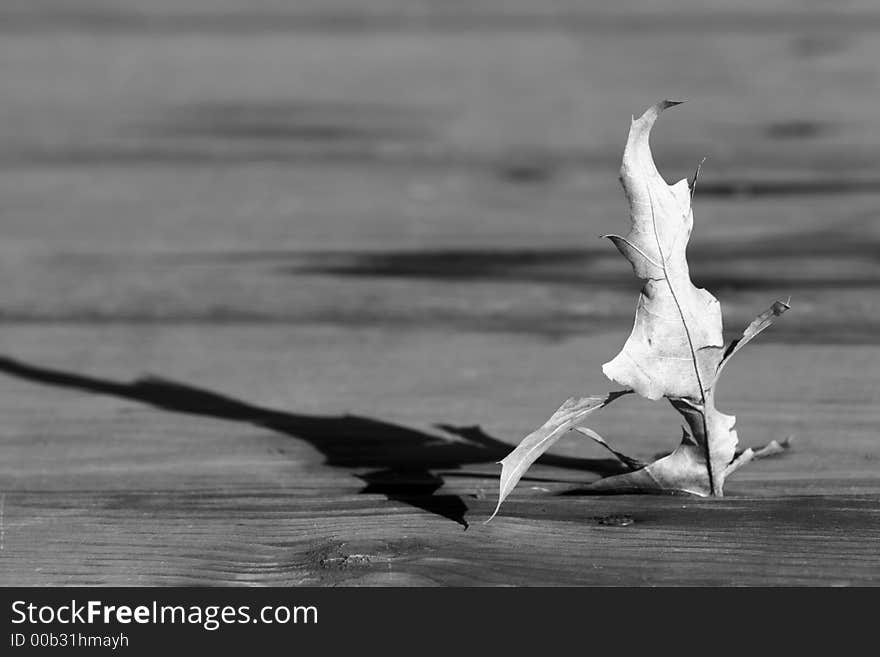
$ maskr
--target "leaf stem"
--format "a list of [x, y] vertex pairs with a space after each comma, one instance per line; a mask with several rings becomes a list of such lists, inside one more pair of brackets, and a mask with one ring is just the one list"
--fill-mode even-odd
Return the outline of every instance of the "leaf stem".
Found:
[[654, 202], [649, 183], [645, 183], [648, 195], [652, 218], [652, 223], [655, 239], [660, 257], [663, 274], [681, 319], [691, 354], [695, 374], [700, 391], [702, 406], [701, 416], [705, 445], [704, 445], [710, 490], [716, 495], [710, 447], [708, 426], [705, 414], [706, 410], [707, 400], [699, 368], [699, 363], [691, 334], [681, 305], [668, 274], [666, 257], [663, 251], [656, 221]]

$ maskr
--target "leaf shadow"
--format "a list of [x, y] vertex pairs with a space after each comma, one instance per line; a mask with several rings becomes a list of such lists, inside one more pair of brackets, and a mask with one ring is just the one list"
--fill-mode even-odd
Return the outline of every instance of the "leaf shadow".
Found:
[[[36, 366], [6, 357], [0, 357], [0, 372], [34, 383], [78, 390], [135, 401], [165, 411], [251, 424], [308, 443], [324, 455], [326, 465], [348, 470], [366, 484], [360, 494], [382, 494], [389, 500], [403, 503], [453, 521], [467, 528], [467, 507], [460, 495], [437, 493], [445, 484], [444, 475], [436, 471], [454, 471], [466, 465], [494, 464], [508, 454], [512, 446], [487, 434], [478, 426], [435, 425], [449, 436], [442, 436], [372, 418], [352, 415], [332, 416], [305, 415], [263, 407], [206, 389], [153, 376], [122, 382]], [[602, 474], [615, 474], [620, 470], [615, 461], [608, 459], [588, 459], [546, 454], [540, 462], [558, 467]]]

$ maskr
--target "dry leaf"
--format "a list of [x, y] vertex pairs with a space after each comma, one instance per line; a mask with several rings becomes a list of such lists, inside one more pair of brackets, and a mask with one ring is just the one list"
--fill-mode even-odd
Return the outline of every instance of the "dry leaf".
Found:
[[[636, 275], [645, 281], [638, 302], [633, 330], [620, 353], [602, 369], [612, 381], [631, 388], [648, 399], [668, 398], [687, 423], [684, 440], [674, 453], [647, 466], [644, 473], [663, 490], [722, 495], [724, 478], [751, 457], [744, 455], [733, 465], [738, 440], [734, 416], [723, 414], [715, 408], [714, 385], [728, 359], [790, 307], [786, 303], [776, 302], [749, 325], [741, 338], [724, 350], [722, 338], [722, 320], [719, 302], [709, 292], [692, 285], [685, 253], [693, 224], [690, 187], [685, 179], [671, 186], [659, 175], [649, 145], [650, 131], [662, 111], [679, 103], [663, 100], [632, 121], [621, 168], [621, 179], [630, 207], [632, 228], [626, 237], [608, 236], [630, 262]], [[631, 486], [635, 473], [605, 480], [596, 487]]]
[[[603, 479], [591, 486], [596, 491], [683, 492], [701, 495], [722, 495], [725, 478], [757, 455], [751, 448], [736, 456], [738, 440], [734, 416], [723, 414], [715, 408], [714, 389], [718, 376], [730, 358], [790, 307], [778, 300], [747, 327], [742, 337], [725, 348], [722, 337], [722, 319], [719, 301], [707, 291], [696, 287], [691, 281], [685, 252], [694, 222], [691, 207], [692, 189], [684, 179], [670, 187], [657, 171], [649, 145], [650, 131], [661, 112], [680, 103], [662, 100], [632, 122], [619, 175], [630, 207], [632, 227], [626, 236], [612, 235], [607, 236], [630, 262], [637, 277], [645, 281], [638, 300], [633, 328], [620, 353], [602, 367], [609, 379], [651, 400], [666, 398], [684, 418], [686, 424], [681, 444], [670, 454], [647, 465], [614, 451], [601, 436], [589, 429], [578, 428], [618, 456], [632, 471]], [[540, 429], [526, 438], [504, 461], [498, 507], [530, 464], [567, 430], [580, 422], [587, 413], [575, 414], [565, 405]], [[594, 401], [588, 412], [607, 404], [610, 398], [603, 402]], [[534, 445], [542, 446], [535, 454]]]

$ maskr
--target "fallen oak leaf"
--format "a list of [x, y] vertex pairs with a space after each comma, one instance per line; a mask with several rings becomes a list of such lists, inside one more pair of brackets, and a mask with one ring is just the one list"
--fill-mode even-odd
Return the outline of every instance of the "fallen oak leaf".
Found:
[[[619, 175], [630, 207], [631, 227], [627, 236], [606, 235], [630, 263], [636, 276], [644, 281], [637, 305], [632, 331], [618, 355], [603, 366], [603, 372], [613, 381], [653, 401], [666, 397], [687, 423], [680, 445], [671, 453], [647, 465], [613, 450], [603, 438], [588, 428], [576, 428], [612, 452], [632, 471], [592, 483], [591, 490], [614, 492], [682, 492], [700, 495], [723, 495], [724, 479], [757, 456], [759, 452], [749, 449], [737, 454], [736, 418], [716, 410], [713, 389], [724, 366], [729, 359], [790, 307], [779, 300], [747, 326], [742, 337], [724, 349], [720, 304], [710, 292], [696, 287], [690, 278], [686, 249], [693, 225], [691, 202], [700, 170], [698, 166], [692, 186], [684, 179], [670, 187], [656, 169], [649, 143], [650, 131], [662, 111], [681, 103], [667, 100], [657, 103], [631, 124]], [[584, 400], [571, 399], [540, 429], [527, 437], [503, 462], [499, 499], [493, 516], [528, 466], [569, 428], [574, 427], [584, 416], [564, 412], [568, 405]], [[600, 398], [584, 398], [592, 403]]]
[[[649, 138], [652, 127], [662, 111], [680, 103], [663, 100], [632, 121], [619, 174], [630, 208], [631, 228], [626, 237], [611, 235], [607, 236], [630, 262], [637, 277], [645, 281], [639, 297], [632, 332], [618, 355], [602, 367], [608, 379], [634, 390], [648, 399], [668, 398], [685, 417], [696, 443], [703, 449], [706, 474], [705, 484], [698, 487], [701, 494], [721, 494], [721, 472], [733, 459], [738, 440], [734, 430], [735, 418], [721, 414], [715, 409], [711, 386], [724, 353], [720, 304], [708, 291], [696, 287], [691, 281], [686, 256], [686, 248], [693, 224], [690, 188], [686, 179], [669, 186], [658, 172], [650, 149]], [[691, 458], [693, 449], [689, 446], [686, 453]], [[694, 487], [689, 475], [687, 486]], [[671, 461], [663, 460], [664, 467]]]
[[[721, 306], [711, 293], [692, 284], [685, 252], [693, 225], [692, 188], [685, 179], [670, 187], [656, 169], [649, 143], [650, 132], [661, 112], [680, 103], [662, 100], [632, 122], [622, 161], [620, 178], [630, 207], [631, 228], [627, 236], [607, 236], [630, 262], [637, 277], [645, 281], [639, 298], [632, 332], [618, 355], [602, 367], [607, 377], [650, 399], [667, 398], [684, 417], [689, 427], [689, 441], [683, 441], [676, 451], [651, 465], [645, 474], [672, 490], [685, 490], [701, 495], [722, 495], [724, 478], [751, 458], [742, 456], [734, 462], [738, 441], [734, 416], [723, 414], [715, 407], [714, 386], [727, 360], [789, 308], [788, 303], [776, 302], [749, 325], [741, 338], [725, 350], [723, 346]], [[704, 475], [694, 477], [701, 467]]]
[[605, 395], [579, 398], [573, 397], [565, 401], [559, 409], [539, 428], [524, 438], [517, 447], [500, 462], [502, 469], [500, 480], [499, 497], [495, 510], [486, 522], [494, 518], [503, 502], [529, 467], [567, 431], [584, 420], [586, 416], [631, 391], [626, 390], [612, 392]]

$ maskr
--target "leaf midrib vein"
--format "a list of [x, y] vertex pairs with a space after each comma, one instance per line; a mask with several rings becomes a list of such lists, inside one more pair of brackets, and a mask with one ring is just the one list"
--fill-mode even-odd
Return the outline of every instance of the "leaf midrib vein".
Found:
[[656, 220], [655, 206], [649, 182], [646, 182], [646, 188], [649, 200], [654, 235], [657, 247], [661, 260], [661, 267], [672, 297], [682, 322], [689, 347], [703, 407], [700, 414], [705, 442], [705, 452], [710, 490], [715, 493], [714, 476], [711, 459], [710, 440], [705, 413], [706, 409], [706, 396], [699, 370], [699, 365], [692, 337], [680, 302], [668, 274], [666, 257], [663, 251]]

